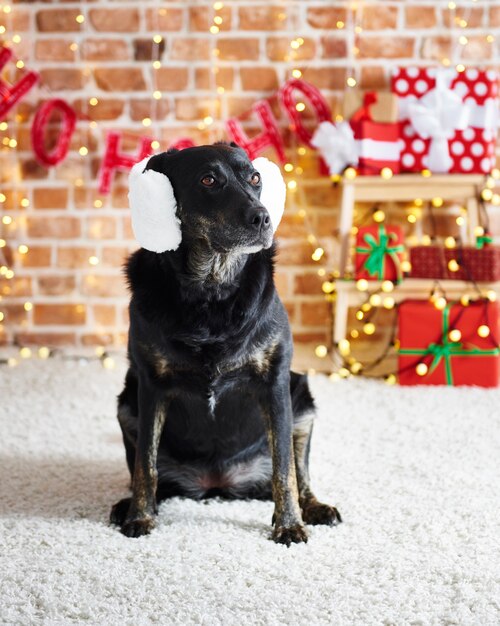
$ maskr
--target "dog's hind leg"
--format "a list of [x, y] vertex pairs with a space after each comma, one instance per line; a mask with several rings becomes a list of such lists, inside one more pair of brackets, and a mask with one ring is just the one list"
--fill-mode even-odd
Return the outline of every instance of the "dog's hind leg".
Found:
[[295, 465], [299, 495], [299, 504], [302, 511], [303, 521], [308, 524], [336, 525], [342, 521], [340, 514], [335, 507], [319, 502], [311, 489], [309, 473], [309, 457], [315, 410], [314, 403], [308, 387], [306, 376], [291, 372], [291, 388], [293, 419], [293, 442]]

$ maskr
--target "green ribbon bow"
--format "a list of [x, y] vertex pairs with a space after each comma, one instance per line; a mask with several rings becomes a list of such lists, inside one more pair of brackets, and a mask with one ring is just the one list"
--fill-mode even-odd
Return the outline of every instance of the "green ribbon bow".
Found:
[[481, 249], [487, 245], [493, 242], [493, 238], [486, 234], [485, 235], [479, 236], [476, 237], [476, 249]]
[[454, 385], [451, 357], [487, 356], [500, 355], [500, 350], [498, 347], [488, 350], [475, 347], [471, 349], [464, 349], [462, 343], [450, 341], [449, 336], [449, 317], [451, 304], [447, 304], [443, 312], [442, 343], [431, 343], [426, 349], [400, 349], [398, 354], [405, 355], [420, 355], [425, 357], [432, 356], [432, 361], [429, 368], [430, 375], [438, 366], [442, 359], [444, 358], [446, 382], [447, 385]]
[[388, 234], [383, 224], [380, 224], [378, 231], [378, 240], [370, 233], [366, 233], [363, 238], [368, 247], [356, 246], [356, 253], [367, 254], [368, 256], [364, 264], [364, 266], [370, 276], [376, 276], [381, 281], [384, 276], [384, 264], [386, 256], [389, 256], [393, 261], [395, 265], [397, 273], [397, 282], [401, 281], [402, 277], [400, 258], [396, 255], [404, 251], [404, 245], [389, 246], [390, 240], [397, 239], [397, 233], [392, 233]]

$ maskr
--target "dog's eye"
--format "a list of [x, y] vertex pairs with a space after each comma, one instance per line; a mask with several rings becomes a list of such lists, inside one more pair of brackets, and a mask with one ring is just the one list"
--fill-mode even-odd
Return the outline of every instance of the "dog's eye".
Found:
[[209, 175], [202, 178], [201, 183], [205, 186], [210, 187], [214, 186], [216, 182], [214, 177]]
[[251, 178], [251, 184], [256, 186], [260, 184], [261, 180], [260, 174], [256, 173], [254, 173]]

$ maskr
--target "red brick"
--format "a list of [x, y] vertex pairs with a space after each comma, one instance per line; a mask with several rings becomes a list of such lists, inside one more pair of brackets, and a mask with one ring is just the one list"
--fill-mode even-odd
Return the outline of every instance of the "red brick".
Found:
[[73, 247], [60, 247], [57, 252], [57, 267], [69, 269], [77, 269], [84, 268], [86, 269], [91, 267], [88, 262], [89, 258], [97, 253], [93, 247], [71, 246]]
[[114, 337], [112, 333], [94, 333], [90, 334], [86, 334], [82, 335], [81, 339], [83, 346], [109, 346], [116, 342], [114, 341]]
[[222, 60], [228, 60], [232, 61], [239, 60], [257, 60], [259, 57], [259, 40], [255, 38], [225, 38], [222, 37], [218, 39], [217, 45], [220, 52], [219, 58]]
[[326, 29], [337, 29], [337, 22], [343, 22], [345, 25], [347, 21], [347, 13], [345, 9], [333, 7], [310, 7], [307, 11], [307, 21], [313, 28]]
[[62, 276], [58, 275], [56, 276], [41, 276], [37, 278], [39, 294], [44, 295], [69, 295], [75, 292], [76, 288], [76, 281], [74, 276]]
[[336, 234], [338, 225], [338, 218], [336, 214], [330, 212], [326, 214], [318, 214], [316, 225], [317, 231], [315, 231], [318, 235], [322, 237], [327, 236], [333, 236]]
[[489, 8], [488, 22], [491, 27], [500, 27], [500, 6], [495, 6]]
[[146, 84], [144, 80], [143, 74], [141, 69], [136, 67], [123, 68], [114, 67], [112, 68], [95, 68], [94, 75], [97, 86], [104, 91], [138, 91], [146, 89]]
[[48, 187], [46, 188], [35, 188], [33, 194], [33, 200], [34, 208], [39, 209], [63, 209], [67, 208], [68, 200], [68, 188], [54, 188]]
[[34, 322], [38, 325], [71, 325], [75, 326], [84, 324], [86, 319], [86, 307], [82, 304], [34, 304], [33, 310], [34, 314]]
[[151, 38], [147, 39], [133, 39], [134, 60], [139, 61], [147, 61], [160, 60], [162, 57], [165, 50], [165, 40], [163, 39], [158, 43], [154, 42]]
[[37, 27], [40, 32], [71, 32], [81, 30], [81, 25], [76, 21], [76, 17], [80, 14], [80, 10], [77, 8], [72, 9], [70, 8], [66, 9], [60, 8], [55, 9], [41, 10], [36, 13], [36, 19]]
[[388, 81], [383, 67], [377, 66], [366, 66], [361, 68], [361, 75], [359, 85], [361, 89], [371, 90], [373, 89], [382, 90], [388, 87]]
[[193, 38], [177, 37], [173, 40], [170, 55], [170, 60], [189, 60], [198, 61], [209, 60], [211, 57], [211, 46], [209, 38]]
[[314, 265], [315, 263], [311, 257], [313, 251], [314, 251], [311, 245], [307, 243], [293, 243], [285, 241], [281, 241], [278, 249], [278, 253], [277, 257], [278, 261], [278, 265]]
[[317, 272], [304, 274], [296, 275], [294, 279], [294, 294], [322, 295], [322, 283], [324, 282], [324, 278], [318, 276]]
[[491, 59], [493, 55], [493, 46], [487, 42], [484, 36], [480, 35], [471, 36], [467, 36], [468, 41], [467, 45], [463, 46], [462, 55], [462, 59], [481, 62], [487, 59]]
[[94, 320], [97, 324], [104, 326], [111, 326], [116, 324], [116, 307], [112, 305], [95, 305], [90, 309], [92, 309]]
[[91, 9], [89, 12], [90, 21], [95, 30], [101, 32], [135, 32], [139, 30], [139, 10], [130, 8], [117, 8], [107, 9]]
[[27, 218], [27, 231], [29, 237], [38, 238], [74, 238], [80, 236], [81, 232], [81, 224], [79, 219], [71, 217], [33, 217], [31, 216]]
[[411, 37], [391, 37], [390, 38], [368, 37], [360, 37], [358, 42], [359, 54], [359, 58], [409, 58], [413, 57], [415, 40]]
[[76, 334], [72, 333], [58, 332], [45, 333], [39, 332], [18, 332], [16, 336], [18, 343], [22, 345], [32, 345], [52, 347], [76, 345]]
[[82, 89], [86, 81], [86, 80], [81, 70], [75, 69], [58, 68], [56, 69], [44, 69], [40, 70], [41, 81], [46, 87], [53, 91], [66, 90], [75, 90]]
[[198, 89], [213, 90], [213, 85], [222, 87], [227, 90], [232, 90], [234, 82], [234, 69], [229, 67], [220, 67], [216, 73], [212, 75], [212, 68], [199, 67], [201, 68], [195, 68], [195, 87]]
[[304, 44], [300, 46], [297, 50], [292, 50], [290, 47], [290, 37], [268, 37], [266, 43], [266, 53], [269, 59], [276, 61], [281, 61], [293, 59], [299, 60], [309, 60], [313, 59], [316, 53], [316, 45], [314, 40], [310, 38], [304, 38]]
[[335, 36], [325, 36], [321, 38], [322, 48], [322, 58], [342, 58], [346, 57], [347, 53], [347, 45], [345, 37]]
[[[9, 280], [9, 286], [11, 290], [9, 295], [13, 297], [27, 296], [31, 296], [33, 292], [32, 285], [32, 281], [31, 277], [20, 276], [16, 274], [15, 277]], [[2, 304], [0, 301], [0, 308]]]
[[331, 323], [332, 313], [332, 309], [331, 304], [322, 300], [311, 302], [302, 302], [300, 305], [300, 312], [302, 324], [305, 326], [327, 326]]
[[[480, 7], [462, 7], [458, 6], [453, 13], [447, 9], [442, 10], [442, 16], [443, 24], [448, 27], [453, 25], [457, 28], [461, 27], [458, 20], [465, 19], [467, 23], [467, 28], [477, 28], [482, 26], [483, 21], [484, 9]], [[452, 18], [453, 16], [456, 20], [455, 24], [452, 23]]]
[[315, 68], [310, 66], [304, 70], [302, 78], [320, 89], [340, 90], [345, 88], [346, 82], [346, 69], [341, 67], [327, 67]]
[[103, 266], [116, 267], [122, 267], [124, 263], [128, 257], [130, 253], [130, 249], [127, 247], [122, 246], [118, 247], [107, 247], [103, 248], [101, 257]]
[[384, 6], [380, 3], [373, 5], [367, 5], [363, 7], [361, 25], [364, 30], [377, 30], [392, 29], [396, 28], [397, 23], [398, 7], [390, 6]]
[[239, 30], [266, 31], [287, 30], [287, 13], [282, 5], [275, 5], [273, 6], [261, 6], [241, 7], [239, 10]]
[[130, 102], [130, 118], [136, 121], [140, 121], [147, 117], [153, 120], [163, 120], [169, 112], [170, 108], [169, 102], [165, 97], [157, 101], [151, 99], [141, 99], [143, 100], [133, 99]]
[[155, 87], [161, 91], [177, 91], [186, 90], [188, 83], [188, 68], [182, 67], [173, 67], [169, 65], [168, 67], [162, 67], [154, 72]]
[[22, 324], [27, 317], [27, 313], [25, 310], [23, 305], [11, 304], [4, 304], [2, 301], [2, 311], [5, 316], [5, 325], [7, 326], [11, 324]]
[[285, 213], [279, 225], [279, 229], [278, 233], [281, 238], [303, 238], [307, 234], [304, 222], [304, 218], [297, 213]]
[[22, 266], [26, 268], [35, 267], [49, 267], [51, 264], [51, 247], [47, 246], [37, 246], [29, 245], [29, 249], [28, 253], [19, 257], [19, 261]]
[[[225, 31], [231, 29], [232, 12], [230, 7], [224, 6], [223, 9], [214, 13], [212, 6], [213, 2], [207, 6], [189, 7], [189, 32], [198, 31], [207, 32], [214, 23], [213, 19], [215, 15], [222, 18], [222, 24], [218, 25], [220, 31]], [[241, 24], [239, 28], [243, 28]]]
[[119, 273], [112, 275], [91, 275], [85, 276], [82, 287], [82, 294], [89, 296], [110, 297], [123, 296], [127, 296], [127, 292], [125, 282]]
[[244, 90], [263, 91], [276, 90], [279, 86], [277, 74], [275, 68], [261, 67], [257, 67], [247, 68], [241, 67], [240, 72], [242, 87]]
[[128, 49], [127, 42], [121, 39], [88, 38], [83, 41], [80, 50], [82, 59], [93, 61], [95, 61], [129, 60], [130, 56]]
[[86, 219], [85, 231], [88, 238], [95, 239], [113, 239], [116, 237], [117, 227], [117, 219], [113, 217], [96, 217]]
[[175, 8], [162, 7], [157, 9], [146, 9], [146, 29], [160, 33], [166, 31], [178, 31], [182, 29], [183, 23], [183, 9]]
[[69, 48], [72, 42], [72, 39], [48, 39], [46, 40], [37, 40], [35, 46], [35, 55], [36, 59], [44, 61], [75, 61], [75, 52]]
[[420, 54], [423, 59], [432, 59], [441, 61], [443, 57], [450, 58], [451, 54], [452, 54], [453, 44], [452, 40], [450, 36], [438, 36], [434, 37], [427, 37], [423, 39]]
[[16, 6], [15, 10], [8, 17], [10, 29], [15, 32], [22, 31], [26, 31], [31, 30], [30, 17], [32, 13], [30, 10], [23, 10]]
[[431, 28], [436, 26], [437, 20], [435, 8], [423, 5], [417, 5], [419, 6], [405, 7], [405, 17], [406, 25], [410, 28], [420, 29], [425, 28]]
[[115, 99], [104, 99], [99, 96], [97, 105], [91, 106], [89, 103], [89, 99], [81, 100], [77, 100], [73, 102], [73, 106], [78, 113], [88, 115], [95, 121], [111, 120], [119, 118], [123, 114], [125, 102], [123, 100]]
[[[301, 344], [307, 344], [311, 343], [318, 344], [324, 344], [328, 345], [331, 338], [330, 333], [326, 330], [323, 332], [315, 332], [293, 331], [293, 339], [294, 343]], [[312, 348], [311, 350], [311, 357], [312, 355]]]

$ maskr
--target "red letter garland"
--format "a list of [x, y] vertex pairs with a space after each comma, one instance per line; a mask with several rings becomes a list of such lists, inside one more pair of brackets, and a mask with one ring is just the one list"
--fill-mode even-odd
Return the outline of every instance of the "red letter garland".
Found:
[[[11, 87], [0, 78], [0, 120], [5, 118], [7, 113], [35, 84], [39, 80], [39, 76], [36, 72], [28, 71], [21, 79], [18, 83]], [[12, 58], [13, 54], [9, 48], [3, 47], [0, 50], [0, 70], [5, 66], [8, 61]]]
[[138, 154], [135, 156], [119, 153], [118, 149], [121, 137], [121, 133], [112, 132], [107, 134], [105, 152], [103, 158], [100, 171], [99, 193], [104, 195], [109, 193], [114, 172], [116, 169], [128, 170], [136, 163], [143, 159], [151, 153], [151, 137], [141, 137], [140, 141]]
[[[66, 157], [69, 147], [70, 141], [76, 125], [76, 115], [73, 109], [64, 101], [60, 99], [53, 99], [41, 105], [36, 114], [32, 126], [31, 133], [33, 148], [37, 159], [43, 166], [52, 166], [56, 165]], [[62, 127], [58, 137], [57, 144], [51, 152], [47, 152], [44, 142], [44, 133], [51, 115], [54, 110], [59, 110], [62, 116], [61, 122]]]

